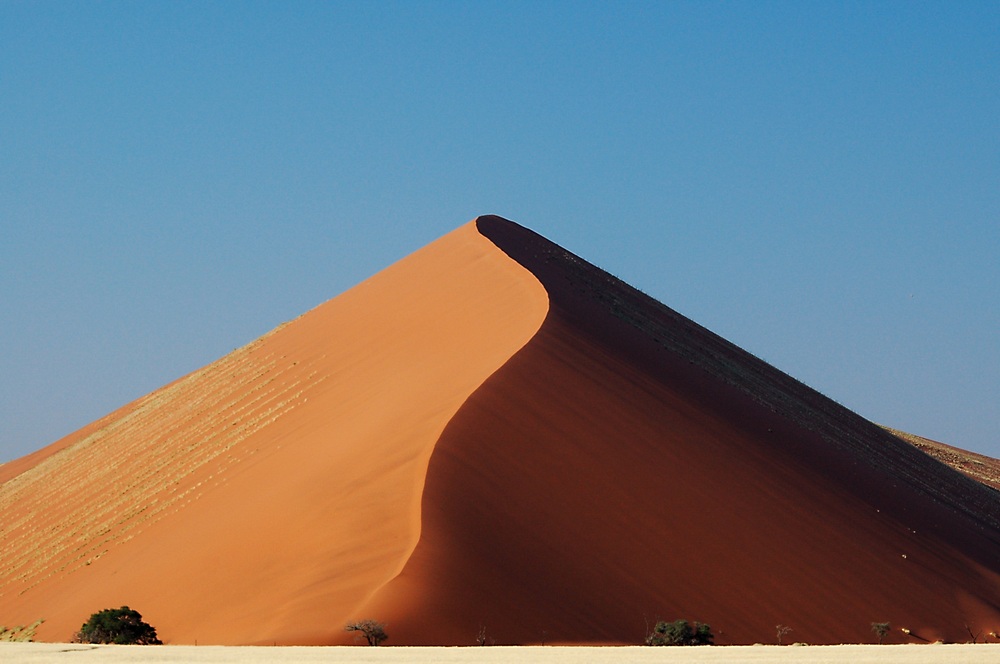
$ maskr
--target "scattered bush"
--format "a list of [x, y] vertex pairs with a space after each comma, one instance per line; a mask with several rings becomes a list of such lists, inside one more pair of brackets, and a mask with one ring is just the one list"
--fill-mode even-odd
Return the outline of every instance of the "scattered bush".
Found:
[[344, 631], [359, 632], [365, 637], [369, 646], [378, 646], [388, 638], [384, 624], [370, 619], [347, 624]]
[[646, 637], [646, 645], [657, 646], [684, 646], [713, 645], [713, 636], [708, 625], [695, 622], [693, 626], [683, 619], [668, 623], [664, 621], [658, 622], [651, 633]]
[[126, 606], [115, 609], [106, 609], [91, 615], [87, 622], [83, 624], [76, 636], [75, 640], [81, 643], [131, 645], [161, 645], [162, 643], [157, 637], [155, 628], [143, 621], [140, 613]]
[[881, 645], [884, 638], [890, 630], [890, 622], [871, 622], [871, 630], [878, 636], [878, 644]]

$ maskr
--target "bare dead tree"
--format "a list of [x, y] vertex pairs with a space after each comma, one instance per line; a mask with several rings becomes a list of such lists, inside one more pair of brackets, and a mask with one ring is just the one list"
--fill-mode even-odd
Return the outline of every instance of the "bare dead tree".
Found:
[[386, 625], [372, 619], [368, 619], [350, 623], [345, 626], [345, 631], [356, 632], [360, 632], [367, 641], [369, 646], [378, 646], [389, 637], [384, 629]]
[[492, 646], [496, 645], [496, 639], [488, 637], [487, 629], [485, 625], [480, 627], [479, 632], [477, 636], [477, 644], [480, 646]]

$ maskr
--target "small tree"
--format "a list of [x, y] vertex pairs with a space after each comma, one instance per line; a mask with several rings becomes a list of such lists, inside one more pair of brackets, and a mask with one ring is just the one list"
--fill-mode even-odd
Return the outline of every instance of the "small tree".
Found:
[[777, 641], [778, 645], [782, 645], [783, 637], [789, 632], [793, 629], [785, 625], [779, 624], [776, 628]]
[[161, 641], [157, 637], [155, 628], [143, 621], [140, 613], [125, 606], [115, 609], [106, 609], [92, 614], [76, 635], [76, 641], [83, 643], [133, 645], [161, 645]]
[[877, 635], [879, 645], [883, 644], [883, 640], [890, 630], [890, 622], [871, 622], [871, 630]]
[[646, 638], [646, 645], [657, 646], [713, 645], [713, 637], [709, 625], [695, 622], [693, 626], [683, 619], [668, 623], [664, 621], [658, 622], [651, 633]]
[[385, 625], [372, 619], [367, 619], [346, 625], [345, 631], [360, 632], [365, 638], [369, 646], [377, 646], [387, 639], [388, 635], [385, 631]]

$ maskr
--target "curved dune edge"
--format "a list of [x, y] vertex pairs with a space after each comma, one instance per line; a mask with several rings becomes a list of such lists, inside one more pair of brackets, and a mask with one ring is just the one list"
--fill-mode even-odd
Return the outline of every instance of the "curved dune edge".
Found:
[[790, 639], [817, 644], [871, 641], [870, 623], [888, 621], [894, 626], [886, 642], [967, 641], [967, 626], [980, 634], [1000, 629], [1000, 504], [996, 493], [952, 471], [861, 418], [518, 225], [490, 217], [478, 219], [480, 231], [535, 275], [549, 293], [550, 310], [538, 334], [471, 395], [443, 432], [429, 464], [423, 500], [423, 535], [405, 567], [366, 607], [365, 615], [388, 621], [393, 644], [474, 644], [481, 633], [496, 644], [583, 643], [639, 643], [654, 620], [683, 618], [711, 623], [719, 644], [774, 642], [776, 624], [791, 626]]
[[547, 295], [535, 278], [487, 241], [470, 222], [343, 294], [217, 362], [167, 386], [31, 456], [5, 465], [0, 501], [0, 622], [17, 625], [44, 618], [37, 640], [66, 641], [93, 610], [126, 604], [139, 609], [166, 642], [178, 644], [335, 643], [346, 640], [342, 627], [377, 589], [399, 572], [420, 537], [420, 502], [428, 459], [445, 425], [473, 391], [535, 334], [547, 311]]

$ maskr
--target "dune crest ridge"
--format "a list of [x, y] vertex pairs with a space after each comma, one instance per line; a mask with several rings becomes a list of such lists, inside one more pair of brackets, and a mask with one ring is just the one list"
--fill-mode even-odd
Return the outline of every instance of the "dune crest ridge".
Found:
[[537, 280], [483, 237], [471, 221], [339, 296], [214, 363], [152, 393], [44, 449], [0, 468], [0, 623], [17, 624], [44, 618], [37, 640], [67, 641], [92, 611], [127, 604], [141, 611], [166, 643], [237, 644], [319, 644], [345, 641], [343, 626], [375, 591], [399, 572], [420, 536], [420, 503], [427, 461], [441, 431], [462, 402], [536, 332], [547, 310], [547, 297]]
[[871, 622], [891, 622], [886, 642], [960, 641], [1000, 629], [1000, 494], [952, 470], [896, 437], [529, 230], [497, 217], [479, 217], [479, 230], [538, 278], [549, 294], [550, 310], [539, 332], [469, 398], [447, 426], [431, 457], [424, 494], [422, 537], [405, 568], [372, 602], [372, 611], [390, 622], [396, 642], [415, 644], [473, 644], [479, 634], [496, 643], [640, 643], [655, 620], [682, 618], [710, 623], [720, 644], [775, 643], [777, 624], [793, 628], [785, 639], [813, 643], [872, 642]]

